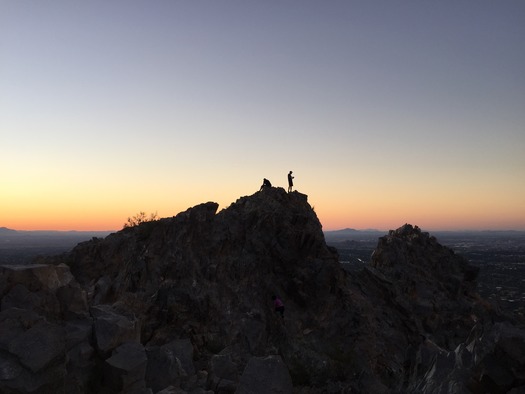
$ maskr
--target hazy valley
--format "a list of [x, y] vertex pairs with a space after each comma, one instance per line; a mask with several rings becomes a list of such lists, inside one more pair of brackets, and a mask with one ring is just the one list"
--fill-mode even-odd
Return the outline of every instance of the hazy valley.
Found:
[[25, 264], [30, 262], [35, 258], [39, 256], [48, 256], [65, 252], [70, 250], [79, 243], [95, 238], [103, 238], [111, 233], [108, 231], [18, 231], [0, 226], [0, 264]]

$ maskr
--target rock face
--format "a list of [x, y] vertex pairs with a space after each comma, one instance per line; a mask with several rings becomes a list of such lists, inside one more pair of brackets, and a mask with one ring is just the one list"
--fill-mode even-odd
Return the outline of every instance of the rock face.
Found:
[[[276, 188], [266, 188], [217, 213], [218, 205], [210, 202], [191, 208], [175, 216], [125, 229], [105, 238], [81, 243], [69, 253], [51, 258], [37, 265], [0, 267], [0, 393], [250, 393], [329, 393], [486, 392], [504, 392], [524, 386], [524, 333], [505, 321], [475, 292], [477, 270], [429, 235], [408, 224], [380, 239], [368, 268], [351, 276], [340, 267], [336, 251], [326, 246], [321, 226], [305, 195]], [[271, 296], [277, 293], [285, 304], [284, 318], [275, 313]]]
[[410, 314], [418, 328], [419, 332], [430, 338], [438, 345], [447, 348], [454, 348], [467, 337], [478, 314], [475, 309], [475, 302], [478, 295], [474, 292], [479, 268], [470, 265], [463, 257], [455, 255], [453, 251], [440, 245], [435, 238], [409, 225], [405, 225], [395, 231], [391, 231], [388, 236], [380, 238], [367, 272], [372, 276], [382, 275], [391, 281], [390, 285], [383, 284], [383, 288], [391, 293], [392, 300], [400, 310]]

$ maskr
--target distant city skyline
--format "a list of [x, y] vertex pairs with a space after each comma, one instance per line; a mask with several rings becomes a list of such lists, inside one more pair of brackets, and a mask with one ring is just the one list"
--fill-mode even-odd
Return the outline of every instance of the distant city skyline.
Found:
[[0, 226], [18, 230], [119, 230], [127, 219], [141, 211], [168, 218], [202, 202], [216, 201], [222, 210], [241, 197], [256, 193], [265, 177], [286, 191], [288, 171], [294, 171], [294, 189], [307, 195], [326, 231], [347, 228], [388, 230], [409, 223], [426, 230], [525, 230], [525, 4], [522, 0], [429, 2], [370, 0], [320, 2], [309, 0], [279, 2], [207, 1], [158, 1], [127, 0], [76, 2], [54, 0], [43, 2], [7, 0], [0, 2]]

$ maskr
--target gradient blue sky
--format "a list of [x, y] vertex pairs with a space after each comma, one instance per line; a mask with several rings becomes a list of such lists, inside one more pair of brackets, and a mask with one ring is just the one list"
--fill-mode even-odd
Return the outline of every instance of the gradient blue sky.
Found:
[[265, 176], [275, 185], [286, 187], [286, 173], [294, 170], [296, 189], [308, 195], [325, 229], [351, 228], [396, 228], [407, 222], [428, 229], [525, 229], [525, 2], [521, 0], [421, 1], [107, 1], [42, 1], [0, 0], [0, 225], [17, 229], [119, 229], [128, 217], [142, 210], [168, 217], [202, 202], [217, 201], [223, 209], [241, 196], [255, 193]]

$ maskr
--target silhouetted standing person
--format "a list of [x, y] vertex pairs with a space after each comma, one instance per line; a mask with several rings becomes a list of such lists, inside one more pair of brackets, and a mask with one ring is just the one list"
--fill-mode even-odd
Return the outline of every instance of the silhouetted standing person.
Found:
[[294, 177], [292, 176], [292, 172], [291, 170], [288, 174], [288, 192], [291, 192], [292, 190], [293, 185], [293, 181]]
[[265, 178], [263, 178], [263, 184], [261, 186], [260, 190], [261, 192], [264, 188], [268, 187], [272, 187], [272, 186], [269, 180]]

